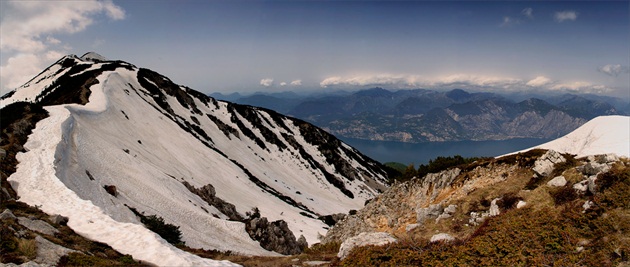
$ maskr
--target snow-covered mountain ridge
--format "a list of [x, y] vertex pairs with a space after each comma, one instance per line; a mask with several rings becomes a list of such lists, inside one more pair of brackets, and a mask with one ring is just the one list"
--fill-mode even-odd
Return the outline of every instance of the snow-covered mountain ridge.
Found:
[[[64, 215], [70, 218], [68, 225], [78, 232], [92, 239], [109, 244], [115, 249], [141, 260], [161, 265], [209, 265], [207, 261], [179, 251], [154, 234], [143, 228], [129, 206], [148, 215], [158, 215], [168, 223], [179, 226], [185, 243], [191, 247], [232, 251], [238, 253], [260, 255], [278, 255], [265, 249], [247, 234], [245, 224], [233, 220], [234, 212], [242, 217], [255, 207], [270, 221], [284, 220], [296, 237], [303, 235], [309, 244], [316, 242], [318, 234], [325, 234], [327, 227], [318, 217], [357, 209], [386, 187], [386, 174], [382, 166], [323, 131], [303, 121], [283, 116], [272, 111], [215, 100], [184, 86], [177, 85], [158, 73], [120, 61], [109, 61], [94, 52], [80, 58], [72, 55], [64, 57], [21, 87], [1, 98], [0, 108], [22, 101], [42, 104], [51, 116], [40, 121], [25, 145], [26, 153], [18, 154], [19, 166], [9, 180], [23, 202], [39, 206], [47, 213]], [[214, 188], [214, 198], [222, 200], [212, 204], [192, 189]], [[104, 188], [114, 186], [117, 192], [110, 194]]]

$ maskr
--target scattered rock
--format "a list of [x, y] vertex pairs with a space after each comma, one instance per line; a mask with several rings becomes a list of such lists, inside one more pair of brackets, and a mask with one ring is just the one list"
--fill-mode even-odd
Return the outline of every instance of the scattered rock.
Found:
[[442, 206], [439, 204], [433, 204], [426, 208], [422, 208], [418, 209], [416, 213], [417, 213], [416, 219], [418, 224], [422, 225], [426, 220], [436, 218], [442, 214], [443, 210]]
[[545, 177], [549, 175], [554, 169], [554, 164], [564, 162], [567, 160], [558, 152], [553, 150], [548, 150], [544, 155], [537, 159], [534, 164], [533, 171], [540, 177]]
[[500, 198], [495, 198], [491, 203], [490, 209], [486, 212], [471, 212], [470, 214], [471, 218], [469, 220], [469, 224], [474, 225], [478, 225], [484, 221], [486, 217], [491, 217], [496, 216], [500, 214], [500, 210], [496, 202], [500, 200]]
[[23, 226], [33, 231], [48, 235], [53, 235], [59, 232], [58, 230], [46, 222], [41, 220], [32, 220], [28, 218], [22, 217], [18, 217], [18, 223]]
[[443, 219], [446, 219], [452, 217], [456, 210], [457, 206], [458, 205], [449, 205], [448, 207], [444, 209], [443, 213], [438, 216], [438, 218], [436, 218], [436, 222], [438, 222]]
[[597, 187], [595, 183], [595, 182], [597, 179], [597, 175], [591, 175], [593, 176], [589, 176], [588, 180], [587, 178], [588, 186], [587, 184], [588, 191], [592, 194], [596, 194], [597, 192]]
[[0, 220], [15, 220], [17, 219], [15, 215], [9, 209], [5, 209], [0, 215]]
[[375, 245], [379, 246], [391, 243], [398, 241], [394, 237], [387, 233], [381, 232], [365, 233], [365, 232], [350, 238], [346, 240], [341, 244], [339, 252], [337, 256], [341, 259], [344, 259], [350, 252], [353, 248], [363, 246], [371, 245]]
[[329, 261], [306, 261], [302, 263], [306, 266], [319, 266], [326, 265], [330, 263]]
[[582, 207], [583, 207], [584, 210], [582, 211], [584, 212], [590, 208], [591, 208], [594, 203], [592, 201], [588, 200], [586, 201], [585, 202]]
[[6, 150], [2, 149], [0, 149], [0, 160], [3, 160], [6, 156]]
[[447, 241], [452, 241], [455, 239], [450, 234], [444, 233], [438, 233], [440, 234], [433, 235], [430, 240], [430, 242]]
[[524, 207], [528, 204], [524, 201], [520, 200], [519, 201], [516, 206], [517, 209], [519, 209]]
[[564, 176], [558, 176], [547, 182], [548, 187], [549, 186], [554, 187], [561, 187], [565, 186], [567, 182]]
[[502, 198], [496, 198], [492, 200], [490, 208], [488, 212], [490, 217], [495, 216], [496, 216], [500, 214], [500, 210], [497, 204], [497, 200], [498, 201]]
[[610, 166], [604, 163], [591, 162], [587, 162], [584, 166], [583, 165], [581, 170], [583, 174], [588, 175], [596, 175], [603, 172], [607, 172], [610, 168]]
[[50, 221], [56, 224], [62, 225], [66, 225], [69, 219], [68, 217], [63, 216], [56, 214], [57, 215], [53, 215], [49, 216]]
[[574, 189], [580, 193], [586, 193], [586, 192], [588, 189], [588, 180], [584, 180], [582, 181], [577, 183], [573, 185], [573, 189]]
[[76, 252], [75, 250], [69, 249], [59, 245], [55, 244], [40, 236], [36, 236], [35, 241], [36, 239], [37, 245], [37, 256], [34, 261], [43, 265], [55, 266], [61, 257], [68, 254], [72, 252]]

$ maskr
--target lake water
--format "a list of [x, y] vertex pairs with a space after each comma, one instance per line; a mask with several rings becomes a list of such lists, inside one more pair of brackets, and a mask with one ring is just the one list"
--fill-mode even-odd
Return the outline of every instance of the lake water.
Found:
[[524, 138], [496, 141], [463, 141], [443, 142], [409, 143], [389, 141], [376, 141], [348, 138], [339, 138], [357, 149], [362, 153], [380, 162], [399, 162], [406, 165], [412, 163], [416, 165], [421, 164], [426, 164], [431, 159], [441, 156], [449, 156], [460, 155], [464, 157], [493, 157], [525, 149], [542, 144], [551, 140], [549, 139]]

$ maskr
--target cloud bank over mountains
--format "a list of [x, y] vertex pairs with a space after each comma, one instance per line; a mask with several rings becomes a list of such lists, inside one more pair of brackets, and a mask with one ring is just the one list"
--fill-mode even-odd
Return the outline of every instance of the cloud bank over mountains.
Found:
[[379, 74], [377, 75], [361, 75], [345, 77], [335, 76], [327, 78], [320, 82], [320, 86], [324, 88], [340, 88], [384, 86], [384, 87], [401, 89], [410, 88], [454, 88], [483, 89], [485, 90], [492, 89], [504, 91], [534, 91], [538, 90], [553, 91], [566, 91], [586, 93], [603, 93], [613, 89], [602, 85], [598, 85], [583, 81], [573, 81], [569, 82], [559, 81], [543, 76], [538, 76], [528, 80], [524, 79], [505, 77], [473, 75], [460, 74], [434, 77], [426, 77], [415, 75], [403, 75]]

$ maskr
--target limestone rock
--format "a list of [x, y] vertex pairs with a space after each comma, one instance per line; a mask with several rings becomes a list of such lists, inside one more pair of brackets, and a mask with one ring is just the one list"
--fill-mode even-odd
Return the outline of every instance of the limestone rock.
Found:
[[55, 244], [40, 236], [36, 236], [35, 241], [36, 239], [37, 245], [37, 256], [34, 261], [41, 264], [51, 266], [55, 266], [61, 257], [68, 254], [72, 252], [76, 252], [75, 250], [69, 249], [59, 245]]
[[496, 202], [500, 200], [500, 198], [496, 198], [492, 200], [490, 208], [488, 212], [490, 217], [496, 216], [500, 214], [500, 210]]
[[27, 228], [33, 231], [48, 235], [54, 235], [54, 234], [59, 232], [58, 230], [46, 222], [41, 220], [33, 220], [23, 217], [18, 217], [18, 223]]
[[430, 242], [447, 241], [452, 241], [455, 239], [450, 234], [444, 233], [439, 233], [437, 234], [432, 236], [430, 240]]
[[527, 202], [520, 200], [519, 201], [516, 206], [517, 210], [518, 209], [525, 207], [527, 204]]
[[586, 193], [586, 192], [588, 189], [588, 180], [583, 180], [583, 181], [576, 183], [573, 185], [573, 189], [579, 192], [580, 193]]
[[603, 172], [607, 172], [610, 168], [610, 167], [607, 163], [588, 162], [583, 166], [582, 171], [585, 175], [596, 175]]
[[567, 160], [558, 152], [553, 150], [548, 150], [544, 155], [537, 159], [534, 164], [533, 171], [539, 176], [543, 177], [548, 176], [552, 172], [554, 168], [554, 164], [564, 162]]
[[13, 220], [17, 219], [15, 215], [9, 209], [5, 209], [0, 215], [0, 220]]
[[564, 176], [558, 176], [547, 182], [548, 187], [549, 186], [554, 187], [561, 187], [565, 186], [567, 182]]
[[416, 220], [418, 224], [422, 224], [427, 220], [436, 218], [442, 214], [443, 210], [442, 206], [439, 204], [433, 204], [426, 208], [421, 208], [417, 210], [417, 213]]
[[337, 256], [341, 259], [344, 259], [350, 252], [353, 248], [362, 246], [373, 245], [378, 245], [376, 246], [392, 243], [397, 241], [396, 238], [387, 233], [381, 232], [376, 232], [374, 233], [362, 233], [356, 236], [350, 238], [346, 240], [341, 244], [339, 252]]
[[469, 224], [474, 225], [478, 225], [484, 221], [486, 217], [491, 217], [496, 216], [500, 214], [500, 210], [497, 204], [497, 201], [501, 199], [500, 198], [496, 198], [492, 200], [490, 208], [487, 212], [471, 212], [470, 214], [471, 218], [469, 220]]
[[456, 211], [457, 205], [449, 205], [448, 207], [444, 209], [443, 213], [438, 216], [438, 218], [436, 218], [436, 222], [439, 222], [440, 220], [449, 218], [453, 216], [453, 215]]

